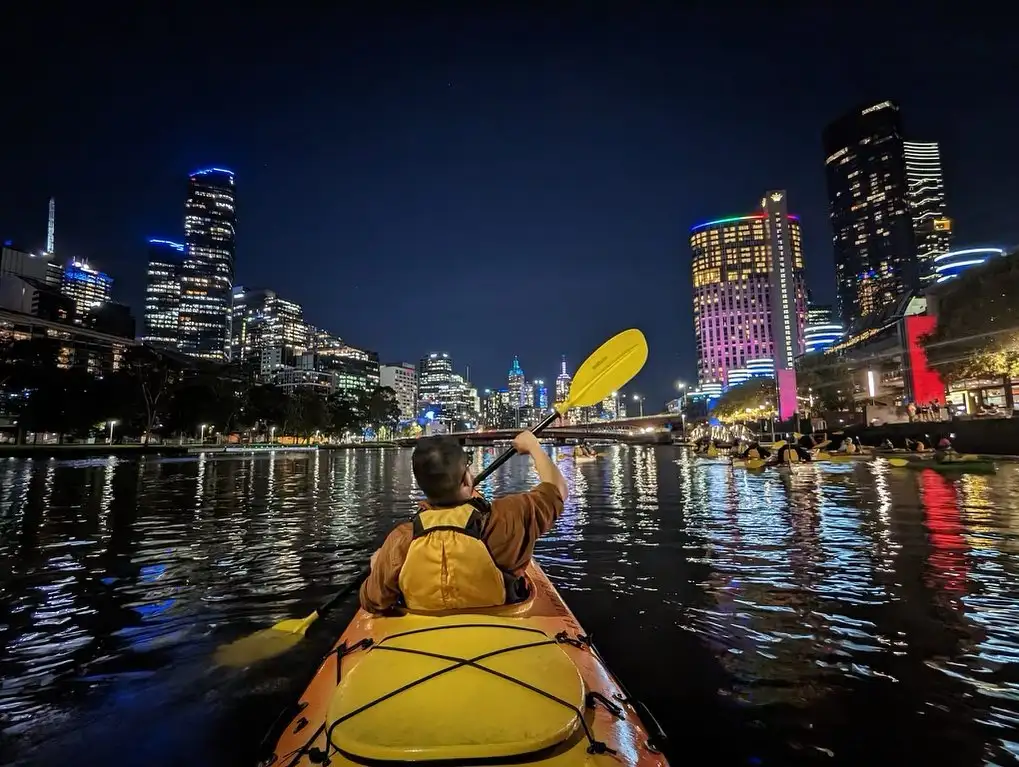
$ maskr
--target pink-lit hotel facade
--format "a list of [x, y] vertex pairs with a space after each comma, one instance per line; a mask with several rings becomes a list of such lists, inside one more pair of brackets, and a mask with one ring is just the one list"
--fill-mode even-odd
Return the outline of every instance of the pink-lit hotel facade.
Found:
[[769, 192], [758, 214], [724, 218], [700, 224], [691, 229], [693, 300], [699, 384], [736, 385], [771, 364], [772, 370], [792, 369], [792, 357], [802, 354], [807, 311], [800, 223], [798, 217], [785, 213], [784, 192]]

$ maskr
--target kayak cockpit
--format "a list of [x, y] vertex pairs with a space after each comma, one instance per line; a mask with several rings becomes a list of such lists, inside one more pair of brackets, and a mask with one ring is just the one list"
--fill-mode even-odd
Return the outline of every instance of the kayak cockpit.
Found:
[[585, 683], [578, 669], [557, 639], [523, 621], [496, 616], [474, 614], [454, 616], [411, 618], [412, 624], [356, 652], [364, 654], [338, 682], [329, 706], [326, 730], [329, 746], [357, 760], [398, 762], [478, 760], [521, 756], [552, 747], [572, 737], [584, 724]]

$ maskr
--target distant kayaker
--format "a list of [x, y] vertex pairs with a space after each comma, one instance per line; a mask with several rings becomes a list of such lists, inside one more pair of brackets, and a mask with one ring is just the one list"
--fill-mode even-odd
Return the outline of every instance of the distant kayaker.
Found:
[[777, 461], [778, 465], [790, 463], [806, 462], [810, 462], [812, 458], [810, 450], [798, 444], [785, 444], [778, 450]]
[[954, 460], [957, 454], [949, 438], [943, 436], [937, 443], [934, 453], [934, 458], [936, 461], [943, 462]]
[[551, 529], [562, 512], [568, 489], [564, 478], [532, 432], [520, 432], [512, 443], [518, 453], [530, 456], [540, 483], [529, 492], [506, 495], [489, 503], [475, 494], [469, 456], [454, 437], [438, 436], [419, 439], [412, 457], [413, 475], [427, 498], [412, 521], [397, 525], [371, 559], [370, 574], [360, 588], [360, 601], [365, 610], [379, 614], [401, 603], [412, 610], [427, 611], [489, 607], [519, 601], [526, 597], [526, 585], [521, 575], [530, 560], [536, 540]]
[[771, 451], [761, 446], [758, 442], [754, 441], [749, 444], [745, 449], [738, 453], [738, 457], [743, 460], [757, 460], [769, 458], [771, 455]]

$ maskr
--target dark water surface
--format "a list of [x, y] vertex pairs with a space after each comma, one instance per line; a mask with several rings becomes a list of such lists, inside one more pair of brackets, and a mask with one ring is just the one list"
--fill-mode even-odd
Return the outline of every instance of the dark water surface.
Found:
[[[613, 447], [605, 461], [561, 465], [573, 489], [563, 520], [539, 548], [542, 563], [616, 672], [654, 711], [673, 741], [673, 764], [1008, 764], [1019, 757], [1019, 467], [1005, 464], [996, 476], [957, 478], [891, 469], [884, 462], [815, 466], [795, 476], [755, 475], [693, 460], [677, 449]], [[317, 661], [352, 614], [353, 604], [321, 622], [296, 652], [245, 672], [212, 668], [209, 660], [216, 646], [284, 617], [302, 616], [355, 573], [384, 532], [409, 513], [414, 495], [408, 452], [388, 450], [251, 458], [51, 460], [0, 460], [0, 762], [142, 765], [251, 765], [259, 739], [281, 708], [301, 692]], [[524, 460], [514, 459], [494, 480], [494, 492], [522, 489], [533, 479]]]

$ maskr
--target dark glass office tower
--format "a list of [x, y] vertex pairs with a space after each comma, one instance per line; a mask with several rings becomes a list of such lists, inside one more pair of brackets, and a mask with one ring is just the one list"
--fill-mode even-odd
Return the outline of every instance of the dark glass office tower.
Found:
[[235, 259], [235, 189], [233, 171], [219, 168], [208, 168], [190, 173], [185, 212], [185, 235], [186, 257], [182, 271], [179, 322], [180, 350], [190, 355], [218, 361], [230, 360], [232, 295]]
[[827, 126], [823, 134], [827, 182], [835, 259], [839, 312], [847, 330], [859, 319], [879, 309], [903, 293], [916, 287], [919, 279], [915, 241], [908, 198], [903, 132], [899, 107], [891, 101], [883, 101], [855, 109]]

